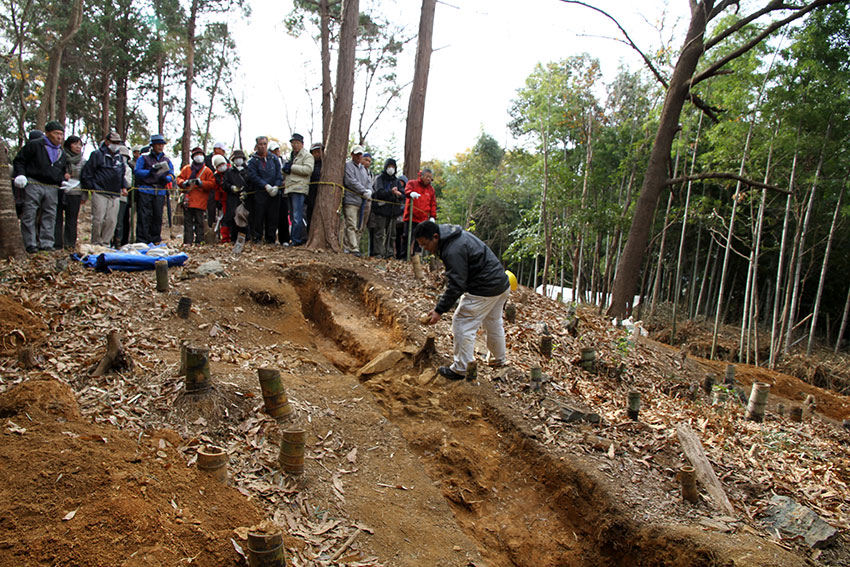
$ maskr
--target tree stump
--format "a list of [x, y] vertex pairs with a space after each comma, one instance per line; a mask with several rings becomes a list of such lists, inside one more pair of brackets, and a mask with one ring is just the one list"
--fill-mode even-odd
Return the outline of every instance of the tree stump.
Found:
[[92, 376], [101, 376], [111, 371], [131, 370], [133, 367], [133, 360], [123, 348], [120, 341], [120, 336], [117, 331], [113, 330], [107, 334], [107, 352], [95, 368], [91, 373]]

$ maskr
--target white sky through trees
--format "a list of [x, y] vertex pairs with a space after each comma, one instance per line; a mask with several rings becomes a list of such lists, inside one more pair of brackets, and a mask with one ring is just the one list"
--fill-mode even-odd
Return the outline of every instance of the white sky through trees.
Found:
[[[423, 138], [422, 159], [449, 159], [473, 145], [482, 129], [508, 148], [517, 144], [506, 128], [510, 101], [538, 62], [547, 62], [586, 52], [600, 60], [606, 83], [615, 76], [621, 61], [634, 71], [642, 65], [639, 56], [625, 44], [608, 38], [622, 39], [614, 24], [592, 10], [554, 0], [456, 0], [437, 4]], [[233, 19], [233, 32], [241, 60], [233, 90], [245, 92], [243, 143], [248, 151], [255, 136], [263, 133], [286, 141], [293, 130], [303, 134], [309, 143], [320, 139], [319, 46], [307, 32], [300, 39], [287, 36], [283, 21], [292, 8], [291, 1], [251, 0], [252, 16], [244, 20]], [[677, 51], [688, 20], [688, 0], [636, 0], [598, 0], [593, 4], [615, 16], [644, 51], [654, 52], [673, 38], [671, 45]], [[397, 104], [398, 111], [384, 115], [367, 142], [380, 150], [381, 158], [391, 154], [400, 160], [403, 152], [404, 124], [409, 92], [406, 88]], [[382, 5], [381, 13], [390, 20], [404, 25], [411, 35], [416, 33], [421, 2], [417, 0], [361, 0], [361, 11]], [[236, 135], [235, 121], [226, 116], [213, 123], [212, 139], [224, 141], [230, 150]], [[412, 79], [415, 43], [410, 43], [399, 62], [398, 75], [401, 85]], [[351, 132], [356, 135], [358, 108], [354, 110]], [[220, 104], [216, 113], [225, 114]], [[335, 79], [335, 59], [331, 71]], [[655, 27], [664, 25], [661, 34]]]

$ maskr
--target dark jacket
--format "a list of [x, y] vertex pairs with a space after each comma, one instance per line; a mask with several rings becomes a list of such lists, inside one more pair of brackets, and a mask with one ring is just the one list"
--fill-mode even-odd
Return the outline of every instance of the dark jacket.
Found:
[[232, 190], [235, 187], [241, 187], [242, 191], [241, 192], [246, 190], [247, 181], [246, 172], [246, 168], [244, 167], [240, 170], [234, 166], [227, 169], [222, 178], [222, 188], [227, 195], [234, 194]]
[[[377, 202], [373, 202], [372, 212], [380, 216], [387, 217], [395, 217], [403, 212], [404, 204], [404, 186], [400, 179], [395, 175], [390, 176], [387, 172], [387, 168], [390, 164], [394, 166], [397, 164], [393, 159], [388, 159], [385, 164], [382, 173], [375, 178], [373, 184], [373, 198]], [[393, 188], [397, 189], [402, 195], [396, 196], [392, 191]], [[385, 201], [389, 203], [378, 202], [377, 201]]]
[[[156, 154], [152, 151], [140, 156], [135, 165], [134, 171], [140, 192], [150, 194], [165, 195], [165, 189], [166, 185], [174, 181], [174, 170], [172, 162], [164, 153]], [[161, 162], [168, 162], [168, 169], [153, 170], [152, 165]]]
[[111, 154], [104, 142], [98, 150], [91, 153], [80, 175], [81, 186], [85, 189], [90, 189], [102, 194], [113, 195], [120, 195], [121, 191], [126, 186], [125, 175], [125, 164], [119, 153]]
[[66, 157], [60, 146], [58, 159], [51, 163], [46, 147], [46, 138], [42, 137], [30, 141], [24, 145], [13, 160], [13, 173], [12, 178], [22, 175], [26, 176], [29, 180], [46, 184], [59, 186], [64, 180], [66, 169]]
[[282, 178], [281, 165], [278, 159], [274, 154], [268, 153], [264, 159], [254, 154], [248, 162], [244, 171], [244, 175], [249, 185], [252, 189], [262, 189], [268, 184], [275, 187], [279, 187], [282, 183]]
[[509, 280], [499, 260], [489, 247], [471, 233], [461, 229], [458, 225], [440, 224], [438, 253], [446, 268], [447, 286], [445, 291], [439, 299], [435, 311], [442, 314], [452, 308], [463, 293], [487, 297], [499, 295], [509, 288]]

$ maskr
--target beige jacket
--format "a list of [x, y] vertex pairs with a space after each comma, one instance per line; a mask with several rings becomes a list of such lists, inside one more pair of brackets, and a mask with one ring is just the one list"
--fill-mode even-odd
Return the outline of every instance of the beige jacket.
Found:
[[305, 146], [298, 154], [293, 161], [291, 171], [285, 178], [284, 186], [285, 188], [285, 194], [294, 193], [308, 194], [310, 178], [314, 167], [314, 158]]

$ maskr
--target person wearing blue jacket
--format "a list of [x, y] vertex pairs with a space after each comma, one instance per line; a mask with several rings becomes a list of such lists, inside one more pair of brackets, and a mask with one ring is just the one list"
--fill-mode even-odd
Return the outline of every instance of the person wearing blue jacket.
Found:
[[92, 216], [91, 242], [93, 245], [108, 246], [112, 239], [117, 222], [120, 205], [119, 196], [127, 194], [127, 186], [125, 178], [125, 164], [119, 152], [122, 141], [121, 136], [116, 132], [110, 132], [98, 150], [92, 152], [81, 173], [81, 185], [85, 188], [91, 190]]
[[135, 192], [137, 213], [136, 242], [159, 244], [161, 241], [161, 233], [163, 210], [169, 187], [174, 181], [174, 168], [172, 162], [164, 153], [165, 139], [161, 134], [154, 134], [150, 140], [150, 151], [140, 156], [136, 162], [134, 171], [138, 188]]
[[244, 175], [247, 182], [247, 190], [249, 203], [251, 236], [253, 241], [274, 244], [279, 221], [280, 198], [279, 193], [279, 188], [282, 183], [281, 164], [277, 157], [268, 151], [268, 137], [259, 135], [256, 139], [255, 152], [247, 164]]

